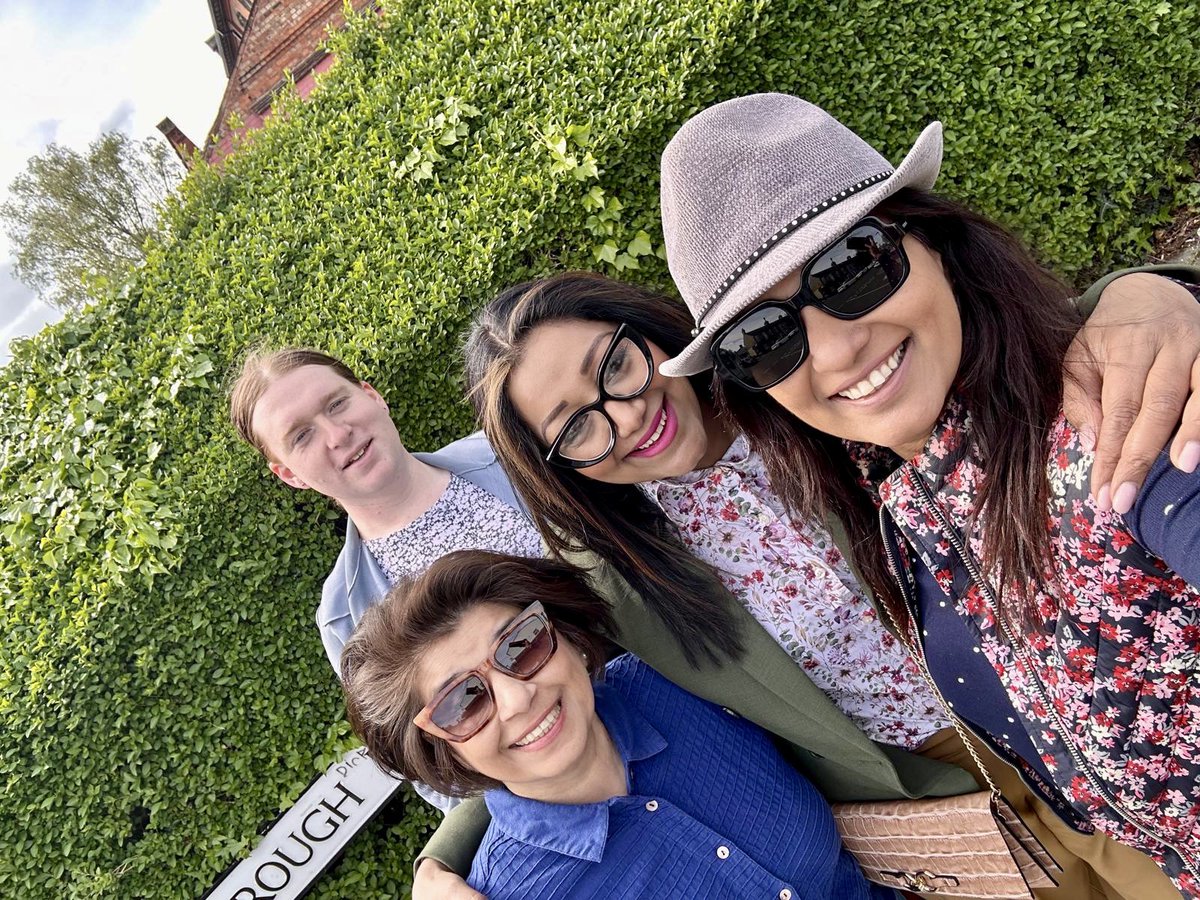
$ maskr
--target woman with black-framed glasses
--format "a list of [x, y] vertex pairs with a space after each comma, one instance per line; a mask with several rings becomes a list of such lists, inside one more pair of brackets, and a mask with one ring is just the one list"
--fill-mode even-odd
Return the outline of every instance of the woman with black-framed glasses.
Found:
[[[906, 653], [880, 623], [820, 523], [792, 522], [770, 489], [759, 457], [717, 418], [704, 381], [663, 377], [656, 368], [689, 338], [683, 309], [665, 297], [589, 273], [569, 273], [505, 292], [481, 314], [467, 346], [469, 380], [485, 432], [522, 491], [535, 520], [550, 523], [546, 536], [553, 552], [572, 553], [584, 548], [611, 562], [695, 663], [736, 658], [740, 636], [748, 633], [770, 650], [757, 661], [781, 666], [820, 701], [822, 712], [837, 728], [852, 727], [860, 751], [873, 739], [898, 750], [916, 751], [949, 724]], [[827, 785], [835, 797], [843, 788]]]
[[630, 654], [604, 665], [607, 639], [615, 630], [607, 603], [588, 586], [583, 573], [565, 564], [464, 550], [444, 557], [418, 578], [397, 587], [386, 601], [368, 612], [342, 653], [343, 683], [350, 720], [374, 759], [384, 768], [461, 797], [484, 791], [493, 820], [475, 856], [468, 883], [494, 900], [570, 898], [670, 898], [709, 900], [753, 896], [831, 900], [899, 900], [895, 891], [870, 884], [842, 845], [825, 799], [786, 761], [764, 730], [680, 689]]
[[[546, 453], [546, 461], [552, 464], [579, 469], [590, 468], [600, 463], [614, 451], [618, 435], [618, 425], [605, 407], [611, 401], [628, 401], [637, 398], [650, 386], [654, 372], [652, 354], [644, 338], [626, 323], [621, 323], [613, 333], [596, 366], [597, 399], [572, 411], [556, 430], [556, 434]], [[585, 356], [584, 372], [591, 370], [590, 361]], [[662, 433], [657, 424], [651, 438]]]

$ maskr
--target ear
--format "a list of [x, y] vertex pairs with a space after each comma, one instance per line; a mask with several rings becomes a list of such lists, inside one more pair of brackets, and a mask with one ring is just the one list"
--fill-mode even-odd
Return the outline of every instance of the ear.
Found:
[[368, 395], [373, 401], [377, 403], [385, 409], [388, 409], [387, 402], [377, 390], [366, 381], [361, 381], [360, 386]]
[[309, 489], [309, 486], [290, 469], [281, 463], [277, 462], [270, 462], [269, 467], [270, 471], [283, 482], [296, 489], [303, 490]]

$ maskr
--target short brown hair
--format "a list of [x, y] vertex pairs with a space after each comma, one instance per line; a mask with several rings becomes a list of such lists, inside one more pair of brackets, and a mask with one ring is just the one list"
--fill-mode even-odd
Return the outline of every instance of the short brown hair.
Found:
[[584, 654], [590, 675], [597, 680], [601, 675], [614, 626], [609, 605], [587, 585], [583, 572], [562, 562], [525, 558], [478, 550], [464, 550], [441, 557], [420, 577], [396, 585], [385, 599], [365, 614], [341, 654], [341, 673], [348, 720], [380, 767], [453, 796], [465, 796], [498, 786], [498, 782], [471, 769], [458, 759], [447, 742], [421, 731], [412, 721], [425, 704], [416, 685], [418, 668], [429, 645], [453, 632], [467, 611], [482, 603], [498, 603], [520, 608], [540, 599], [559, 636]]
[[268, 387], [279, 377], [304, 366], [315, 365], [328, 367], [341, 377], [356, 385], [362, 383], [343, 361], [314, 349], [302, 347], [287, 347], [276, 350], [254, 349], [245, 356], [240, 372], [229, 389], [230, 415], [231, 421], [239, 436], [267, 459], [267, 454], [262, 442], [252, 429], [252, 420], [255, 407]]

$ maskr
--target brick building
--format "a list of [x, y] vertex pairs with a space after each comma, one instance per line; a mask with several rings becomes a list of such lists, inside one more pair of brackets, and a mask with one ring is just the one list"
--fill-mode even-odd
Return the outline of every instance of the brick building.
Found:
[[[212, 162], [230, 152], [234, 135], [226, 126], [232, 113], [237, 115], [246, 130], [258, 128], [269, 113], [272, 99], [286, 84], [289, 71], [301, 96], [306, 96], [315, 86], [314, 76], [332, 65], [332, 57], [321, 48], [328, 31], [344, 25], [343, 0], [208, 0], [215, 31], [207, 43], [222, 59], [229, 80], [214, 122], [204, 146], [204, 157]], [[177, 149], [184, 152], [191, 143], [167, 118], [159, 127]], [[373, 4], [373, 0], [351, 0], [351, 7], [357, 11]]]

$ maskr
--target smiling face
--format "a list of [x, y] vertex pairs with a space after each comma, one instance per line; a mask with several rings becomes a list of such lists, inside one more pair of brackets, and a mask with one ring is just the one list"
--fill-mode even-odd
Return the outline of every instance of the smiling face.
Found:
[[349, 507], [372, 497], [396, 477], [405, 451], [384, 400], [369, 384], [350, 382], [325, 365], [307, 365], [283, 374], [271, 383], [255, 405], [252, 420], [253, 432], [260, 440], [272, 472], [291, 487], [314, 490]]
[[[608, 400], [603, 407], [617, 429], [612, 453], [601, 462], [578, 471], [586, 477], [612, 484], [633, 484], [682, 474], [697, 468], [709, 448], [708, 424], [694, 389], [686, 379], [662, 376], [657, 367], [669, 357], [657, 345], [648, 342], [655, 371], [649, 385], [639, 396], [626, 400]], [[617, 324], [569, 319], [539, 325], [526, 337], [520, 362], [514, 367], [508, 381], [508, 394], [519, 416], [544, 448], [549, 448], [576, 410], [598, 399], [597, 368], [617, 329]]]
[[[906, 460], [919, 453], [931, 435], [955, 379], [962, 354], [962, 325], [952, 287], [943, 269], [940, 256], [909, 234], [902, 241], [912, 269], [904, 284], [877, 309], [856, 320], [840, 320], [808, 305], [800, 312], [808, 337], [809, 357], [793, 374], [767, 392], [793, 415], [818, 430], [845, 439], [889, 447]], [[795, 294], [800, 282], [797, 270], [770, 290], [761, 299], [782, 299]]]
[[[574, 793], [593, 773], [605, 749], [604, 729], [595, 713], [592, 684], [581, 654], [570, 642], [560, 637], [557, 651], [529, 681], [520, 680], [491, 668], [485, 673], [495, 701], [493, 717], [477, 734], [465, 741], [448, 745], [457, 757], [470, 768], [500, 782], [516, 795], [553, 802]], [[466, 610], [453, 632], [431, 643], [421, 658], [416, 683], [421, 701], [427, 703], [451, 680], [484, 663], [495, 640], [521, 612], [520, 607], [485, 602]]]

